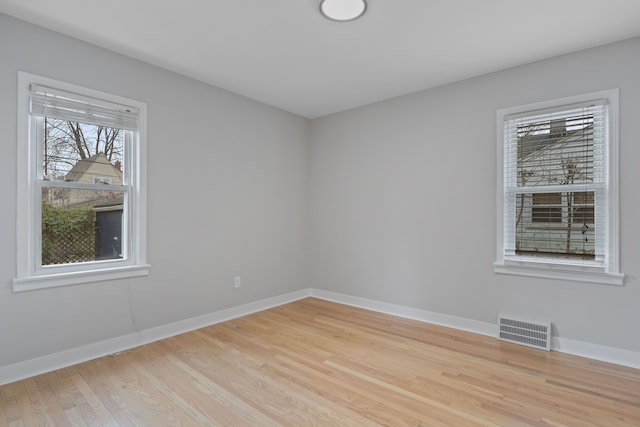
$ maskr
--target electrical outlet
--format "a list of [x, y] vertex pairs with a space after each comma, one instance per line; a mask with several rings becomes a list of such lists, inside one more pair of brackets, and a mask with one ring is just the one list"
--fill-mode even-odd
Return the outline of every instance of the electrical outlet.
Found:
[[234, 288], [240, 288], [241, 286], [241, 276], [235, 276], [234, 279]]

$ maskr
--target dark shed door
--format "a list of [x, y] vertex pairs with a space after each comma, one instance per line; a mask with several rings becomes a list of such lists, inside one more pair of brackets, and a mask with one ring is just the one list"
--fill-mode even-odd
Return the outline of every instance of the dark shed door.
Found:
[[96, 255], [97, 260], [122, 258], [122, 250], [121, 246], [122, 240], [122, 210], [114, 210], [112, 211], [106, 211], [96, 212], [96, 224], [97, 228], [96, 241], [97, 248]]

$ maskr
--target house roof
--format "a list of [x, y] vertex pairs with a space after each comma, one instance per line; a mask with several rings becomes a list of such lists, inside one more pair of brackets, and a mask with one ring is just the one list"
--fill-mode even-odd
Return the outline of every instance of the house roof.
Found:
[[94, 203], [93, 206], [94, 210], [122, 210], [124, 203], [124, 195], [120, 195], [114, 198]]
[[64, 180], [79, 182], [88, 177], [90, 178], [95, 177], [104, 177], [115, 178], [116, 181], [122, 182], [122, 172], [110, 162], [104, 153], [101, 152], [93, 156], [78, 161], [66, 175]]

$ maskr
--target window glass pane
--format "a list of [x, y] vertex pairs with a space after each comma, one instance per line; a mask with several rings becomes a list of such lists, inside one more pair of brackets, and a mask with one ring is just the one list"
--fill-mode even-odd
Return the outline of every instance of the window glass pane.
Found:
[[594, 192], [574, 192], [573, 194], [574, 200], [574, 204], [579, 205], [593, 205], [594, 203], [594, 199], [595, 195]]
[[89, 183], [98, 183], [114, 185], [123, 185], [123, 165], [125, 164], [124, 131], [121, 129], [92, 125], [45, 117], [43, 121], [44, 131], [43, 146], [42, 173], [45, 179]]
[[576, 223], [581, 224], [589, 224], [593, 225], [595, 222], [594, 207], [579, 207], [574, 209], [574, 218]]
[[123, 257], [122, 237], [123, 223], [123, 212], [125, 193], [120, 191], [93, 190], [53, 187], [45, 187], [42, 191], [42, 255], [41, 262], [43, 266], [84, 262], [109, 259], [118, 259]]
[[[577, 192], [575, 193], [538, 193], [530, 194], [522, 193], [516, 195], [515, 225], [516, 254], [532, 256], [558, 256], [564, 258], [593, 259], [595, 252], [595, 233], [593, 200], [594, 192]], [[576, 204], [576, 200], [588, 203], [582, 204]]]
[[573, 222], [580, 224], [594, 224], [595, 220], [594, 208], [595, 192], [575, 192], [568, 194], [568, 197], [573, 197], [572, 204]]
[[566, 117], [552, 120], [528, 122], [517, 127], [517, 174], [519, 187], [546, 185], [566, 185], [594, 182], [594, 147], [593, 114], [586, 114]]

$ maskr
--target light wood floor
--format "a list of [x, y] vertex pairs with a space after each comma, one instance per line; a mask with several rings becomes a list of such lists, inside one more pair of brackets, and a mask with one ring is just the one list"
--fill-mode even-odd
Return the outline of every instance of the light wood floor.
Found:
[[168, 339], [115, 356], [110, 356], [0, 387], [0, 426], [21, 426], [223, 426], [487, 426], [553, 425], [558, 426], [640, 426], [640, 371], [554, 352], [547, 352], [501, 342], [493, 339], [310, 298]]

